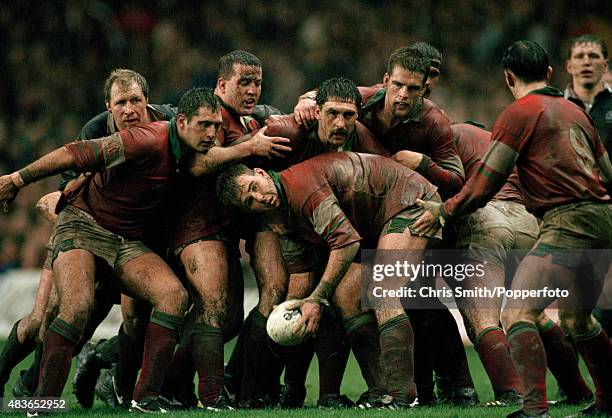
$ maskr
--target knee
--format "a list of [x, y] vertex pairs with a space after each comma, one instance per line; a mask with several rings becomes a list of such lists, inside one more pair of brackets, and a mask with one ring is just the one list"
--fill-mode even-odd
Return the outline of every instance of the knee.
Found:
[[592, 315], [585, 313], [574, 311], [570, 312], [566, 311], [560, 311], [559, 314], [560, 326], [566, 335], [579, 335], [584, 334], [591, 330], [595, 323]]
[[165, 288], [161, 300], [155, 303], [155, 308], [159, 310], [177, 315], [182, 315], [187, 308], [189, 298], [186, 290], [178, 280], [175, 280]]

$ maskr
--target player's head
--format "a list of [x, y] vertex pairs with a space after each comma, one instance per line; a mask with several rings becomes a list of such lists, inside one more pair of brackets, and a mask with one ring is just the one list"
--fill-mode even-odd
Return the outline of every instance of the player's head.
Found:
[[391, 112], [394, 118], [399, 119], [404, 119], [409, 116], [416, 106], [422, 99], [430, 66], [430, 60], [417, 50], [406, 47], [402, 47], [394, 51], [391, 55], [388, 62], [387, 71], [384, 76], [383, 83], [386, 89], [385, 104], [385, 110]]
[[248, 115], [252, 114], [261, 94], [262, 72], [262, 64], [258, 57], [248, 52], [240, 50], [235, 50], [221, 57], [219, 61], [218, 72], [218, 77], [215, 92], [223, 101], [227, 105], [240, 115]]
[[511, 72], [513, 76], [525, 83], [529, 83], [548, 80], [552, 72], [549, 62], [548, 54], [540, 45], [532, 41], [522, 40], [515, 42], [508, 47], [504, 53], [502, 60], [502, 65], [505, 72]]
[[217, 179], [216, 188], [217, 195], [221, 203], [226, 206], [237, 207], [248, 212], [264, 212], [273, 210], [279, 208], [281, 203], [275, 183], [267, 172], [259, 168], [251, 169], [241, 164], [237, 164], [232, 166], [220, 173]]
[[338, 148], [346, 143], [355, 128], [359, 110], [361, 106], [361, 96], [354, 82], [348, 79], [340, 77], [327, 80], [320, 85], [317, 89], [316, 100], [317, 105], [318, 135], [320, 140], [325, 144], [333, 148]]
[[146, 109], [148, 104], [148, 84], [145, 78], [140, 74], [132, 70], [119, 68], [112, 71], [105, 82], [104, 87], [105, 102], [107, 110], [112, 114], [114, 122], [120, 130], [149, 121]]
[[424, 95], [424, 97], [428, 98], [437, 85], [441, 71], [442, 61], [442, 55], [440, 51], [429, 43], [423, 42], [415, 42], [407, 48], [416, 50], [430, 60], [430, 67]]
[[601, 38], [588, 34], [571, 39], [569, 43], [567, 59], [565, 65], [566, 71], [572, 76], [572, 83], [591, 89], [603, 80], [604, 75], [608, 72], [608, 52], [606, 43]]
[[176, 121], [177, 130], [180, 138], [191, 148], [197, 152], [206, 152], [215, 145], [216, 138], [222, 123], [219, 100], [214, 94], [211, 88], [193, 88], [184, 93], [179, 100]]

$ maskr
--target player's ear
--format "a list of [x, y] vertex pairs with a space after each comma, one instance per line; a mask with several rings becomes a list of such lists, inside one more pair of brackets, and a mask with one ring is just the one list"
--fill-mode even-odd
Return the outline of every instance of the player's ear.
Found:
[[552, 76], [553, 72], [554, 71], [552, 66], [548, 66], [546, 80], [549, 82]]
[[111, 111], [111, 106], [109, 102], [107, 101], [105, 101], [106, 108], [110, 113]]
[[226, 81], [223, 77], [219, 77], [217, 81], [216, 87], [219, 89], [222, 94], [226, 93], [225, 92], [226, 85]]
[[504, 70], [504, 75], [506, 83], [509, 88], [513, 88], [515, 85], [515, 80], [514, 75], [511, 71], [507, 70]]
[[264, 170], [260, 168], [254, 168], [253, 170], [255, 174], [256, 175], [266, 177], [268, 177], [268, 173]]
[[388, 73], [385, 73], [383, 77], [383, 84], [385, 88], [388, 86], [389, 81], [390, 77]]

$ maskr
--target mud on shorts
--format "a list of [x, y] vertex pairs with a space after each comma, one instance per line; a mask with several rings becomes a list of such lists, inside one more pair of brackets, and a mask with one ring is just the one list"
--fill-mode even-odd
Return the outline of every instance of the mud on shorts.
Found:
[[86, 250], [103, 260], [114, 270], [118, 269], [124, 263], [142, 255], [153, 252], [140, 241], [126, 239], [107, 230], [98, 224], [92, 216], [83, 211], [72, 206], [66, 206], [58, 216], [55, 229], [51, 259], [52, 264], [59, 253], [75, 249], [81, 249]]
[[[415, 204], [413, 204], [394, 216], [384, 225], [380, 235], [384, 235], [394, 233], [403, 233], [407, 228], [412, 235], [418, 236], [418, 233], [414, 230], [413, 225], [426, 210]], [[425, 201], [432, 201], [441, 203], [441, 199], [438, 193], [436, 192], [422, 198]], [[434, 233], [429, 233], [423, 236], [432, 239], [442, 240], [442, 229], [440, 228]]]
[[542, 256], [552, 254], [554, 263], [575, 270], [586, 263], [593, 269], [593, 279], [599, 279], [604, 276], [610, 267], [612, 248], [612, 204], [584, 201], [559, 206], [549, 210], [543, 215], [543, 223], [537, 240], [529, 255]]
[[485, 206], [468, 215], [459, 218], [452, 223], [456, 239], [456, 248], [468, 250], [464, 257], [474, 261], [490, 263], [503, 268], [511, 250], [523, 249], [528, 250], [532, 248], [538, 235], [539, 227], [537, 218], [528, 212], [523, 204], [509, 201], [492, 200]]

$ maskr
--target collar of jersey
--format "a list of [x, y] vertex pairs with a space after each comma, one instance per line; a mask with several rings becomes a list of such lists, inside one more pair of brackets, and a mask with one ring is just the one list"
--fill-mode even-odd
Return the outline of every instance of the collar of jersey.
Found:
[[558, 96], [563, 97], [563, 92], [557, 88], [555, 87], [550, 86], [546, 86], [546, 87], [539, 89], [534, 90], [528, 93], [531, 94], [538, 94], [552, 96]]
[[278, 195], [280, 199], [283, 206], [287, 206], [288, 201], [287, 200], [286, 194], [283, 186], [280, 180], [280, 173], [276, 171], [270, 170], [269, 169], [268, 173], [272, 179], [278, 192]]

